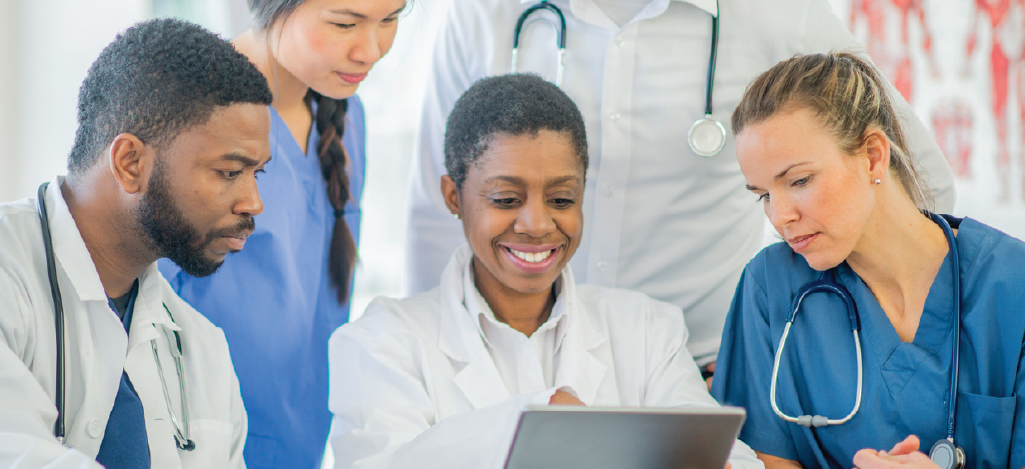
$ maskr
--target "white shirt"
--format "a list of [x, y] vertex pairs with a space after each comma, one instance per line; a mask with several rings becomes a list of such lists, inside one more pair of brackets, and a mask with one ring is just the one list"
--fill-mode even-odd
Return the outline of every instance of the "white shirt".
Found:
[[[704, 115], [706, 77], [711, 41], [711, 12], [716, 12], [715, 0], [652, 0], [624, 27], [617, 26], [593, 0], [552, 0], [567, 15], [567, 54], [562, 89], [578, 104], [587, 128], [590, 160], [583, 209], [587, 221], [580, 247], [571, 263], [583, 283], [634, 289], [682, 308], [691, 336], [688, 347], [700, 364], [715, 360], [728, 307], [744, 266], [761, 246], [766, 223], [760, 206], [749, 192], [735, 157], [734, 138], [729, 131], [723, 152], [707, 159], [693, 154], [686, 143], [689, 126]], [[443, 142], [445, 122], [457, 98], [478, 78], [510, 72], [513, 30], [519, 14], [534, 3], [530, 0], [454, 1], [437, 46], [421, 122], [411, 184], [407, 245], [407, 287], [415, 293], [436, 286], [449, 252], [464, 241], [461, 225], [447, 212], [439, 188], [444, 169]], [[747, 84], [761, 72], [795, 54], [860, 48], [824, 0], [719, 0], [720, 34], [712, 113], [726, 128]], [[953, 177], [941, 152], [910, 108], [892, 89], [914, 154], [919, 156], [941, 213], [951, 211], [954, 202]], [[523, 30], [519, 53], [519, 71], [534, 71], [554, 80], [556, 64], [555, 30], [539, 22]]]
[[[557, 300], [548, 319], [529, 337], [498, 320], [490, 307], [475, 286], [472, 263], [467, 263], [463, 276], [464, 305], [469, 312], [478, 317], [478, 330], [511, 395], [539, 392], [552, 387], [554, 382], [554, 362], [555, 353], [566, 333], [566, 321], [562, 321], [566, 307], [565, 295], [562, 302]], [[560, 291], [562, 282], [560, 277], [555, 286], [555, 292]]]
[[[696, 364], [684, 346], [687, 333], [679, 309], [636, 292], [575, 284], [569, 266], [562, 272], [556, 306], [553, 349], [541, 353], [552, 355], [553, 383], [544, 385], [519, 386], [523, 393], [512, 393], [507, 385], [511, 368], [499, 367], [488, 347], [497, 347], [504, 356], [535, 349], [532, 345], [518, 346], [486, 337], [480, 326], [481, 313], [464, 306], [476, 290], [468, 266], [473, 254], [465, 244], [451, 258], [438, 288], [401, 300], [377, 298], [358, 321], [341, 326], [329, 341], [330, 384], [329, 407], [335, 415], [332, 442], [337, 468], [470, 468], [477, 469], [502, 468], [520, 412], [528, 405], [546, 405], [556, 389], [566, 389], [589, 406], [630, 406], [643, 407], [718, 406], [705, 387]], [[749, 447], [737, 441], [729, 459], [735, 469], [763, 467]], [[534, 376], [543, 374], [535, 356]]]
[[[53, 180], [45, 194], [65, 321], [65, 406], [66, 443], [73, 448], [60, 445], [52, 433], [57, 414], [55, 403], [56, 345], [54, 313], [38, 213], [34, 198], [0, 205], [0, 409], [0, 467], [101, 468], [95, 461], [124, 370], [128, 374], [144, 408], [145, 422], [153, 468], [245, 468], [242, 453], [247, 431], [246, 415], [223, 333], [178, 297], [152, 263], [141, 275], [129, 336], [116, 312], [111, 310], [96, 268], [59, 189], [63, 178]], [[182, 344], [192, 440], [196, 443], [195, 451], [178, 451], [173, 438], [174, 431], [151, 346], [155, 339], [171, 403], [180, 423], [184, 426], [176, 366], [171, 353], [172, 331], [179, 331]]]

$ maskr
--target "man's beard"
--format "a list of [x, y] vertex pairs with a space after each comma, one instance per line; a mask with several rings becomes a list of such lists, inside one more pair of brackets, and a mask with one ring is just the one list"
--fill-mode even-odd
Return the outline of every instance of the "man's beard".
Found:
[[159, 256], [168, 258], [188, 274], [195, 277], [206, 277], [217, 271], [224, 261], [210, 259], [204, 254], [209, 244], [219, 237], [235, 235], [245, 232], [250, 232], [256, 227], [252, 217], [247, 215], [238, 223], [230, 227], [211, 231], [204, 236], [195, 226], [189, 223], [168, 190], [167, 182], [161, 163], [154, 167], [147, 191], [142, 197], [138, 210], [138, 220], [147, 237], [151, 240]]

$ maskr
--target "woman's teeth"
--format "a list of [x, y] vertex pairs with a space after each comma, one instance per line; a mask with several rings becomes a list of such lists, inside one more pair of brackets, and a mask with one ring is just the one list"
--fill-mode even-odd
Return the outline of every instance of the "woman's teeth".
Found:
[[522, 252], [514, 249], [509, 248], [509, 251], [517, 257], [529, 263], [538, 263], [543, 261], [549, 257], [555, 249], [541, 252], [533, 253]]

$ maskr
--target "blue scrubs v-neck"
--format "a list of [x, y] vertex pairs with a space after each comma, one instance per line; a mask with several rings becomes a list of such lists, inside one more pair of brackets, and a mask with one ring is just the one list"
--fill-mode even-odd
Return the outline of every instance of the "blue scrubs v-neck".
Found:
[[[774, 414], [769, 403], [772, 363], [795, 291], [820, 275], [783, 243], [766, 248], [747, 266], [726, 322], [712, 393], [721, 402], [745, 407], [749, 414], [740, 438], [758, 451], [798, 461], [806, 467], [851, 467], [853, 454], [861, 448], [887, 449], [911, 433], [920, 437], [923, 452], [946, 434], [953, 340], [952, 275], [949, 252], [931, 287], [915, 339], [903, 344], [869, 288], [845, 263], [840, 266], [838, 280], [850, 291], [860, 311], [864, 369], [864, 388], [860, 410], [847, 424], [809, 429], [784, 421]], [[1022, 347], [1025, 336], [1025, 278], [1020, 267], [1025, 261], [1025, 244], [976, 221], [949, 219], [959, 230], [957, 237], [961, 282], [962, 331], [955, 441], [966, 450], [971, 467], [1004, 467], [1025, 462], [1025, 421], [1017, 413], [1025, 385], [1025, 372], [1021, 372]], [[817, 414], [836, 419], [846, 416], [853, 408], [858, 384], [854, 342], [841, 300], [834, 294], [815, 294], [807, 297], [791, 330], [780, 365], [777, 394], [780, 410], [788, 415]]]
[[[328, 272], [328, 254], [335, 217], [316, 151], [320, 137], [314, 125], [304, 154], [278, 113], [271, 107], [270, 147], [273, 157], [257, 181], [265, 212], [255, 217], [256, 228], [241, 252], [229, 256], [216, 274], [203, 278], [190, 277], [165, 258], [158, 263], [161, 271], [178, 294], [225, 332], [248, 416], [248, 436], [243, 454], [249, 469], [284, 467], [318, 469], [325, 449], [332, 416], [328, 409], [327, 342], [331, 333], [348, 319], [349, 305], [339, 305]], [[358, 246], [361, 215], [359, 206], [365, 174], [365, 140], [364, 111], [359, 98], [349, 98], [343, 142], [349, 157], [347, 168], [351, 195], [343, 215]]]

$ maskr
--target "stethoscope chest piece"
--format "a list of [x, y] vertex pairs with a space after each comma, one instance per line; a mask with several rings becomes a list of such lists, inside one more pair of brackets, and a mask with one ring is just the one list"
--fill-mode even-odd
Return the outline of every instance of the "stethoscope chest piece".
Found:
[[711, 157], [716, 155], [724, 148], [726, 140], [726, 132], [724, 126], [719, 122], [706, 115], [705, 117], [696, 121], [690, 128], [688, 132], [688, 144], [692, 151], [696, 154], [703, 157]]
[[965, 454], [962, 448], [956, 445], [951, 441], [947, 439], [941, 439], [934, 444], [929, 453], [930, 459], [942, 469], [960, 469], [965, 466], [966, 458]]

